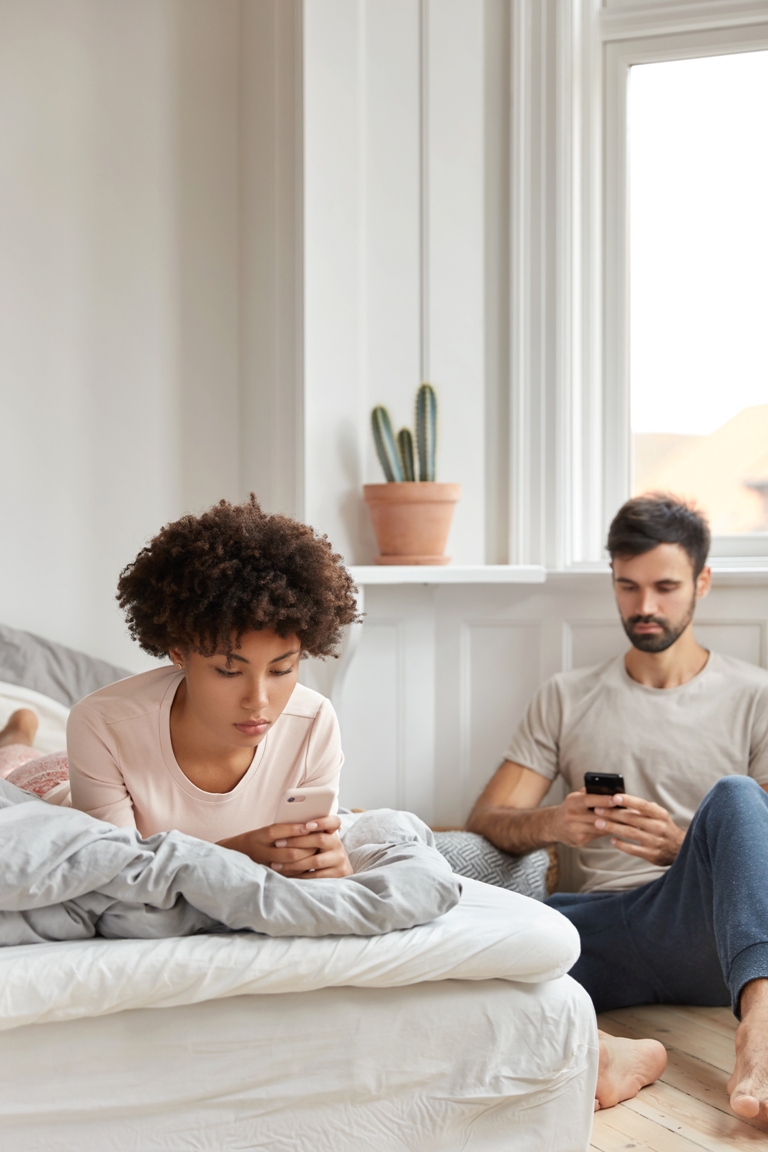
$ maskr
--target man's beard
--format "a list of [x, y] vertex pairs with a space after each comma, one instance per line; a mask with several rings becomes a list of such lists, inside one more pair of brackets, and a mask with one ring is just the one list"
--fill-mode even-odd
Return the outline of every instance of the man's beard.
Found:
[[[675, 643], [691, 622], [694, 613], [695, 601], [695, 595], [689, 609], [684, 618], [675, 625], [671, 625], [667, 619], [662, 617], [636, 615], [626, 619], [622, 618], [622, 624], [626, 634], [633, 646], [638, 650], [651, 653], [657, 653], [665, 651]], [[656, 624], [661, 628], [661, 632], [656, 634], [635, 634], [634, 629], [637, 624]]]

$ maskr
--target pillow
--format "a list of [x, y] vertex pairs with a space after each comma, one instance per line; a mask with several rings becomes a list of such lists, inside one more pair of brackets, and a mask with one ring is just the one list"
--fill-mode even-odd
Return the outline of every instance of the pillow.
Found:
[[481, 835], [464, 831], [435, 832], [435, 846], [448, 861], [456, 874], [464, 876], [539, 900], [544, 900], [547, 895], [547, 873], [550, 863], [549, 855], [543, 848], [523, 856], [513, 856], [498, 849]]
[[25, 791], [32, 793], [47, 802], [71, 808], [71, 799], [69, 782], [68, 761], [66, 752], [60, 751], [38, 757], [12, 770], [6, 777], [8, 782]]
[[84, 697], [102, 687], [131, 675], [129, 671], [27, 632], [0, 625], [0, 680], [32, 690], [70, 707]]

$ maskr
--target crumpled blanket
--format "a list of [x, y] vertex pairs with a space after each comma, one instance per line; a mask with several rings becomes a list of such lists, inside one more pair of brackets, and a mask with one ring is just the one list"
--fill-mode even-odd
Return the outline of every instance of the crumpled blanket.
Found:
[[426, 923], [444, 914], [459, 902], [461, 883], [434, 847], [431, 833], [416, 817], [384, 810], [361, 815], [347, 829], [344, 840], [355, 875], [342, 879], [297, 880], [285, 877], [236, 852], [173, 831], [144, 839], [134, 830], [116, 827], [75, 810], [52, 806], [0, 780], [0, 946], [101, 937], [112, 938], [157, 938], [232, 930], [249, 930], [271, 936], [377, 935]]

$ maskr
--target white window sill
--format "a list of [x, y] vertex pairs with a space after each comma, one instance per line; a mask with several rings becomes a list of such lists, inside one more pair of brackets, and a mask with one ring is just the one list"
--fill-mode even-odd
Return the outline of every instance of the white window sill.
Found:
[[371, 565], [350, 567], [350, 572], [357, 585], [393, 585], [416, 584], [433, 585], [446, 584], [543, 584], [546, 579], [546, 570], [540, 566], [488, 565], [449, 565], [444, 566], [398, 565]]

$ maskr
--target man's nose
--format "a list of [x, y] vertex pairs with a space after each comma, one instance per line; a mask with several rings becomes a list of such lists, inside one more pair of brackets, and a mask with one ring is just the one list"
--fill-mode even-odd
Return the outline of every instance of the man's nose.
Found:
[[639, 615], [646, 616], [653, 616], [658, 614], [658, 604], [655, 589], [642, 589], [638, 613]]

